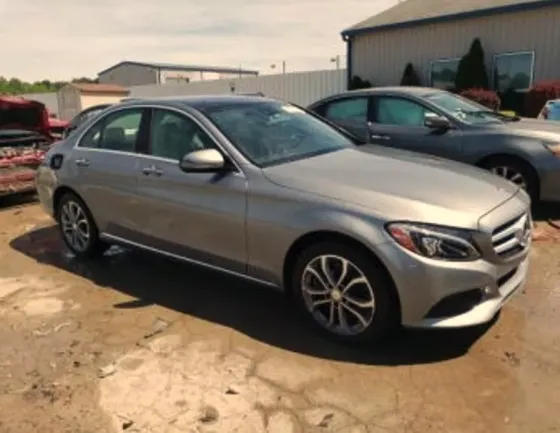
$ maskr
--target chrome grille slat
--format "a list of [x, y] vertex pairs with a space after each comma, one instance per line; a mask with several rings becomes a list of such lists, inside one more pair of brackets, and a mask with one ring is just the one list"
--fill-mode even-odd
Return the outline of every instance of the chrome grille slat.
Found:
[[501, 231], [500, 231], [496, 234], [492, 236], [492, 240], [493, 244], [498, 242], [509, 236], [514, 235], [517, 229], [517, 227], [515, 223], [510, 226]]
[[503, 253], [507, 251], [508, 250], [512, 249], [519, 245], [519, 241], [515, 238], [511, 238], [505, 242], [498, 245], [495, 245], [494, 248], [495, 251], [498, 255]]
[[523, 251], [526, 247], [526, 237], [530, 236], [531, 226], [531, 218], [529, 213], [523, 213], [523, 214], [499, 226], [492, 232], [491, 237], [492, 244], [495, 254], [501, 257], [506, 257]]

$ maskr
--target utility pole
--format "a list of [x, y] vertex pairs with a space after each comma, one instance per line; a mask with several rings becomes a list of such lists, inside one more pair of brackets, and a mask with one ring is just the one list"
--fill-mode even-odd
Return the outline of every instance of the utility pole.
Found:
[[331, 61], [329, 62], [337, 64], [336, 65], [336, 69], [339, 70], [340, 68], [340, 55], [337, 55], [329, 60]]
[[[286, 74], [286, 61], [282, 61], [282, 74]], [[271, 69], [275, 69], [276, 68], [276, 64], [271, 64], [270, 67]]]

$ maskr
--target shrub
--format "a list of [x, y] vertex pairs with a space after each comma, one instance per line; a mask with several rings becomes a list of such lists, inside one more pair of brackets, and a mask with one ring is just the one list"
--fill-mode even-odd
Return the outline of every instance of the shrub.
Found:
[[489, 83], [488, 76], [485, 65], [484, 53], [480, 39], [476, 38], [471, 45], [469, 52], [460, 60], [457, 71], [455, 82], [455, 87], [459, 92], [470, 89], [489, 89]]
[[420, 80], [412, 64], [413, 63], [408, 63], [405, 68], [404, 71], [403, 76], [401, 80], [401, 86], [419, 86], [421, 85]]
[[492, 110], [499, 110], [501, 101], [497, 93], [494, 91], [478, 88], [473, 88], [460, 92], [460, 95], [471, 100], [476, 102]]
[[357, 76], [353, 76], [348, 86], [349, 91], [350, 90], [354, 90], [373, 87], [370, 81], [368, 80], [363, 80], [361, 77]]
[[551, 81], [545, 81], [534, 84], [532, 88], [527, 93], [525, 97], [525, 114], [530, 117], [537, 117], [547, 101], [551, 99], [556, 99], [560, 98], [560, 80], [555, 80]]

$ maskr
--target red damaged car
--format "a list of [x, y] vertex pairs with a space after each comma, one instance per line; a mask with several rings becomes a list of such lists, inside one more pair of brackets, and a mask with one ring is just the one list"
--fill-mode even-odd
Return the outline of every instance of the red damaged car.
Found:
[[48, 147], [55, 141], [51, 128], [54, 124], [44, 104], [18, 97], [0, 96], [0, 197], [15, 194], [34, 191], [35, 187], [34, 182], [35, 170], [40, 164]]

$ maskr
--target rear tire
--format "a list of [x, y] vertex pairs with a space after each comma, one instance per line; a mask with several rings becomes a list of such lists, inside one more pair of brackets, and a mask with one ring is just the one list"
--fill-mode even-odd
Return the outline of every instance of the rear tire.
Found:
[[95, 222], [88, 208], [85, 204], [76, 194], [68, 192], [64, 194], [58, 202], [55, 214], [55, 218], [58, 224], [59, 230], [66, 247], [78, 258], [83, 259], [91, 259], [101, 257], [110, 246], [104, 242], [99, 238], [99, 232]]
[[530, 164], [513, 158], [503, 157], [497, 157], [482, 163], [482, 167], [501, 177], [502, 177], [524, 188], [534, 203], [539, 202], [539, 182], [538, 177]]
[[291, 278], [291, 284], [295, 301], [307, 320], [329, 337], [346, 344], [359, 345], [380, 340], [386, 337], [399, 327], [400, 321], [397, 296], [392, 283], [382, 268], [360, 250], [341, 243], [329, 242], [312, 245], [302, 251], [296, 261]]

